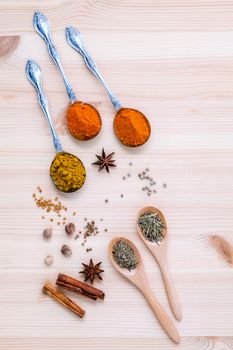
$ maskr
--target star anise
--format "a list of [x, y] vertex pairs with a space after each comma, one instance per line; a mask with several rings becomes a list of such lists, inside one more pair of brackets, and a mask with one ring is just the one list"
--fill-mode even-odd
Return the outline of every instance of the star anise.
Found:
[[98, 159], [99, 160], [91, 164], [95, 165], [99, 165], [99, 171], [100, 171], [105, 168], [108, 173], [109, 173], [109, 167], [113, 167], [117, 166], [113, 163], [116, 161], [112, 159], [112, 158], [115, 153], [116, 152], [113, 152], [108, 155], [107, 156], [105, 152], [103, 147], [102, 151], [102, 155], [96, 155], [96, 156]]
[[93, 263], [92, 259], [90, 259], [89, 265], [82, 263], [83, 267], [84, 265], [84, 270], [79, 272], [80, 273], [84, 274], [84, 280], [86, 283], [89, 279], [92, 285], [94, 280], [97, 276], [100, 280], [102, 280], [101, 273], [105, 271], [101, 269], [100, 268], [100, 264], [101, 266], [102, 262], [100, 262], [96, 264]]

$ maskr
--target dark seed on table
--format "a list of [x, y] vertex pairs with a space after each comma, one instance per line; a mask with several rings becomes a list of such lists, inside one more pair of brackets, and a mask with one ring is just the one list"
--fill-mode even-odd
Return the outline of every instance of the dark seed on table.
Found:
[[53, 262], [53, 256], [49, 255], [45, 257], [44, 261], [45, 265], [50, 266]]
[[64, 244], [61, 249], [61, 253], [65, 256], [67, 256], [67, 257], [72, 255], [72, 251], [70, 247], [68, 245]]
[[65, 225], [65, 230], [68, 235], [72, 235], [75, 231], [75, 227], [74, 223], [70, 223]]
[[51, 228], [47, 228], [43, 231], [43, 235], [44, 239], [50, 239], [52, 237], [52, 233], [53, 229]]

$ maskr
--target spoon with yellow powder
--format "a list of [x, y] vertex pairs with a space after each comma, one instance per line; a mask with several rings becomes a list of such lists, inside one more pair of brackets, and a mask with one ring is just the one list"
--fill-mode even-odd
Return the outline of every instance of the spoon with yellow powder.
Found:
[[90, 70], [97, 78], [105, 88], [110, 98], [113, 105], [117, 112], [114, 119], [114, 130], [116, 135], [120, 142], [126, 146], [133, 147], [137, 147], [142, 145], [149, 139], [151, 131], [150, 124], [146, 116], [141, 112], [135, 109], [129, 108], [123, 108], [121, 104], [117, 98], [113, 94], [106, 83], [94, 61], [86, 50], [82, 41], [80, 32], [73, 27], [70, 26], [66, 28], [66, 39], [70, 46], [76, 50], [83, 58], [85, 63]]
[[37, 91], [38, 96], [38, 100], [42, 110], [44, 113], [49, 124], [52, 136], [55, 149], [57, 153], [51, 164], [50, 169], [50, 175], [57, 189], [63, 192], [74, 192], [81, 188], [85, 182], [86, 176], [86, 171], [84, 166], [80, 159], [74, 155], [63, 151], [61, 143], [55, 130], [53, 126], [52, 120], [50, 114], [48, 101], [42, 86], [42, 75], [40, 66], [36, 62], [32, 60], [28, 60], [26, 66], [26, 74], [28, 79]]
[[63, 68], [60, 57], [52, 41], [51, 31], [48, 19], [40, 11], [36, 11], [33, 18], [33, 24], [36, 31], [44, 40], [47, 46], [49, 54], [56, 65], [58, 69], [62, 76], [70, 102], [69, 106], [66, 113], [66, 125], [69, 132], [73, 137], [81, 141], [89, 140], [97, 136], [101, 129], [102, 123], [100, 115], [96, 108], [92, 105], [78, 100], [69, 82], [68, 81]]

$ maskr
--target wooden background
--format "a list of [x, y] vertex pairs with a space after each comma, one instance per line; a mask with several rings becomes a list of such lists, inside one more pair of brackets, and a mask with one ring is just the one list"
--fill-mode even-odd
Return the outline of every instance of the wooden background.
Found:
[[[233, 0], [145, 0], [17, 1], [0, 0], [0, 36], [20, 36], [16, 49], [6, 53], [1, 50], [0, 65], [0, 150], [1, 154], [0, 173], [0, 212], [1, 217], [0, 268], [0, 350], [83, 349], [178, 349], [187, 350], [212, 349], [233, 350], [233, 292], [232, 269], [215, 251], [209, 243], [209, 235], [217, 233], [233, 244], [233, 181]], [[133, 240], [141, 251], [154, 294], [171, 316], [157, 264], [138, 238], [135, 229], [135, 220], [138, 210], [148, 204], [158, 206], [167, 217], [169, 228], [169, 262], [183, 308], [183, 320], [176, 323], [182, 338], [181, 345], [175, 346], [166, 336], [140, 293], [113, 269], [107, 257], [107, 246], [110, 239], [117, 235], [124, 235]], [[60, 196], [71, 212], [77, 210], [76, 225], [82, 229], [84, 217], [93, 218], [98, 222], [102, 216], [104, 220], [100, 225], [100, 235], [89, 241], [94, 252], [87, 254], [78, 241], [66, 239], [63, 228], [54, 226], [54, 235], [50, 243], [42, 240], [42, 230], [50, 224], [41, 218], [42, 212], [33, 204], [32, 193], [39, 184], [47, 197], [54, 198], [57, 194], [49, 179], [48, 168], [54, 153], [47, 123], [38, 105], [35, 92], [25, 77], [24, 69], [27, 58], [35, 58], [43, 69], [45, 89], [49, 99], [54, 120], [65, 149], [77, 154], [83, 159], [88, 172], [86, 186], [78, 194]], [[152, 137], [144, 147], [136, 150], [126, 149], [117, 142], [112, 131], [114, 111], [104, 90], [86, 68], [80, 56], [67, 45], [64, 36], [64, 27], [69, 24], [76, 26], [84, 35], [88, 49], [94, 56], [105, 78], [124, 106], [135, 107], [148, 115], [152, 125]], [[66, 134], [63, 120], [68, 101], [61, 78], [49, 56], [44, 43], [32, 28], [32, 17], [36, 8], [48, 16], [52, 25], [54, 41], [61, 55], [65, 70], [80, 100], [92, 103], [99, 109], [103, 119], [103, 132], [94, 140], [87, 143], [78, 143]], [[87, 262], [90, 256], [96, 261], [102, 260], [105, 271], [104, 282], [97, 285], [106, 291], [106, 301], [93, 303], [81, 298], [72, 296], [88, 312], [82, 321], [42, 294], [41, 289], [45, 280], [55, 280], [58, 271], [77, 276], [81, 262]], [[116, 151], [117, 168], [109, 174], [99, 173], [91, 164], [103, 146], [107, 152]], [[157, 194], [149, 198], [141, 190], [142, 185], [136, 174], [148, 166], [157, 182]], [[68, 240], [74, 253], [69, 260], [60, 254], [60, 246]], [[54, 256], [54, 266], [46, 267], [42, 261], [48, 253]], [[129, 172], [132, 176], [124, 182], [121, 177]], [[166, 190], [161, 186], [167, 182]], [[102, 232], [106, 226], [109, 232]]]

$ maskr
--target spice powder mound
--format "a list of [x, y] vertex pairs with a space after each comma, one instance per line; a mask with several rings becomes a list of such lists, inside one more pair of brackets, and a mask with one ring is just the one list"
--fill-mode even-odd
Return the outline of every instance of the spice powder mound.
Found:
[[99, 113], [95, 107], [89, 104], [81, 102], [75, 102], [71, 104], [67, 112], [66, 121], [67, 126], [68, 130], [73, 137], [77, 139], [82, 141], [89, 140], [95, 137], [99, 132], [101, 128], [102, 124], [101, 118]]
[[144, 114], [134, 109], [126, 108], [121, 108], [117, 113], [114, 120], [114, 129], [117, 136], [120, 141], [125, 145], [131, 147], [136, 147], [141, 145], [145, 143], [149, 139], [151, 131], [149, 122]]
[[69, 192], [73, 192], [81, 188], [85, 182], [86, 176], [86, 172], [83, 164], [80, 159], [73, 155], [65, 152], [61, 152], [56, 155], [50, 167], [50, 175], [54, 183], [58, 190], [68, 193]]

